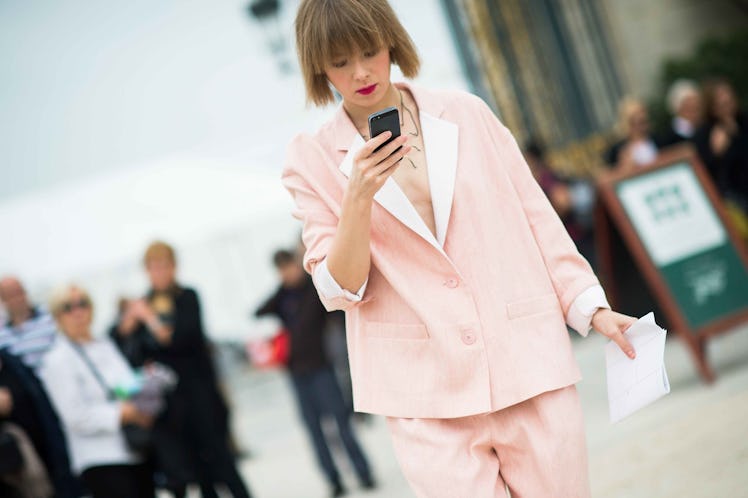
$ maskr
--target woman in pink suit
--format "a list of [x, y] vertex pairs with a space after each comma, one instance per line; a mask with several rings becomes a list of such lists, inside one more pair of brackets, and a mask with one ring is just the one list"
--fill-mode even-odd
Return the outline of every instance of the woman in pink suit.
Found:
[[[297, 48], [309, 100], [318, 105], [333, 101], [332, 85], [344, 99], [333, 118], [312, 135], [300, 134], [289, 146], [283, 181], [297, 205], [295, 215], [304, 222], [305, 264], [327, 309], [346, 310], [349, 352], [356, 410], [386, 415], [400, 466], [417, 496], [453, 498], [504, 497], [507, 486], [514, 497], [587, 497], [589, 490], [582, 412], [574, 385], [580, 378], [565, 324], [586, 335], [591, 327], [617, 342], [632, 358], [635, 353], [622, 333], [634, 319], [611, 311], [595, 275], [576, 249], [529, 170], [512, 135], [479, 98], [462, 92], [429, 90], [409, 83], [390, 83], [390, 64], [397, 64], [406, 77], [415, 77], [420, 63], [411, 40], [385, 0], [302, 0], [296, 19]], [[389, 133], [369, 138], [367, 116], [389, 106], [398, 107], [403, 135], [375, 153]]]

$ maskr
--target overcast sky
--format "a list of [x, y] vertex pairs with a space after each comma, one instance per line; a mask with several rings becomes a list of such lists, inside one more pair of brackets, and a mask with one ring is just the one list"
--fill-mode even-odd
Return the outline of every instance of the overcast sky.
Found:
[[[134, 167], [174, 153], [203, 159], [213, 157], [277, 169], [285, 143], [303, 122], [318, 122], [313, 112], [304, 113], [303, 91], [298, 75], [282, 76], [266, 47], [266, 31], [246, 14], [247, 1], [225, 0], [131, 0], [127, 2], [107, 0], [3, 0], [0, 4], [0, 164], [0, 202], [33, 189], [125, 167]], [[424, 77], [448, 86], [462, 86], [455, 55], [438, 0], [393, 1], [426, 59]], [[283, 1], [281, 32], [291, 44], [291, 23], [298, 1]], [[287, 53], [295, 66], [294, 52]]]

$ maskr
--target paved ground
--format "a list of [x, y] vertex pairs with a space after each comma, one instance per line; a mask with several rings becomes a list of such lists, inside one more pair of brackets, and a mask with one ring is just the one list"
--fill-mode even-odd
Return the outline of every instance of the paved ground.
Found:
[[[748, 498], [748, 326], [716, 338], [710, 345], [709, 356], [719, 376], [715, 385], [705, 385], [699, 380], [686, 350], [677, 340], [669, 340], [666, 349], [666, 362], [672, 389], [671, 394], [619, 424], [611, 425], [608, 420], [602, 336], [575, 341], [575, 350], [585, 378], [578, 386], [585, 411], [588, 439], [593, 497], [598, 498]], [[257, 498], [321, 498], [327, 496], [327, 488], [317, 469], [308, 443], [299, 423], [285, 378], [276, 372], [254, 373], [244, 370], [232, 375], [231, 381], [236, 409], [236, 425], [239, 438], [252, 451], [252, 457], [241, 464]], [[354, 478], [344, 459], [340, 459], [353, 498], [396, 498], [413, 496], [399, 471], [393, 456], [390, 440], [382, 419], [374, 418], [369, 425], [359, 426], [359, 434], [370, 457], [381, 485], [378, 491], [371, 493], [358, 492]]]

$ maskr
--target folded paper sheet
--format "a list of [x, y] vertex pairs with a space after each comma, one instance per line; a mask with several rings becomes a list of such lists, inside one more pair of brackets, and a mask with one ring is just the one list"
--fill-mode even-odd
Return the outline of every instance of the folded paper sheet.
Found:
[[670, 388], [664, 363], [664, 354], [666, 331], [655, 324], [654, 313], [649, 313], [633, 324], [625, 333], [636, 352], [636, 358], [632, 360], [625, 355], [616, 344], [611, 341], [606, 346], [606, 363], [609, 406], [611, 422], [617, 422], [670, 392]]

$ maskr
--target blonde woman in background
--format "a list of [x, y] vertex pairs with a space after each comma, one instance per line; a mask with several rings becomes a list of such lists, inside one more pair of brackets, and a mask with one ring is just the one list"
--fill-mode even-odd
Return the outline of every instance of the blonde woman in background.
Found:
[[132, 384], [134, 373], [125, 359], [108, 339], [96, 339], [91, 332], [93, 305], [88, 293], [78, 286], [68, 285], [55, 292], [50, 304], [51, 311], [62, 333], [45, 358], [39, 374], [59, 415], [66, 433], [74, 471], [80, 474], [86, 486], [94, 498], [154, 498], [154, 488], [151, 476], [139, 457], [128, 448], [122, 430], [123, 425], [132, 424], [148, 427], [153, 420], [137, 410], [135, 405], [127, 401], [118, 401], [111, 394], [115, 387]]
[[623, 138], [612, 146], [605, 154], [605, 161], [610, 167], [628, 171], [651, 164], [656, 158], [660, 147], [658, 142], [651, 133], [649, 115], [646, 107], [642, 101], [631, 97], [625, 97], [619, 105], [619, 122], [618, 127]]

